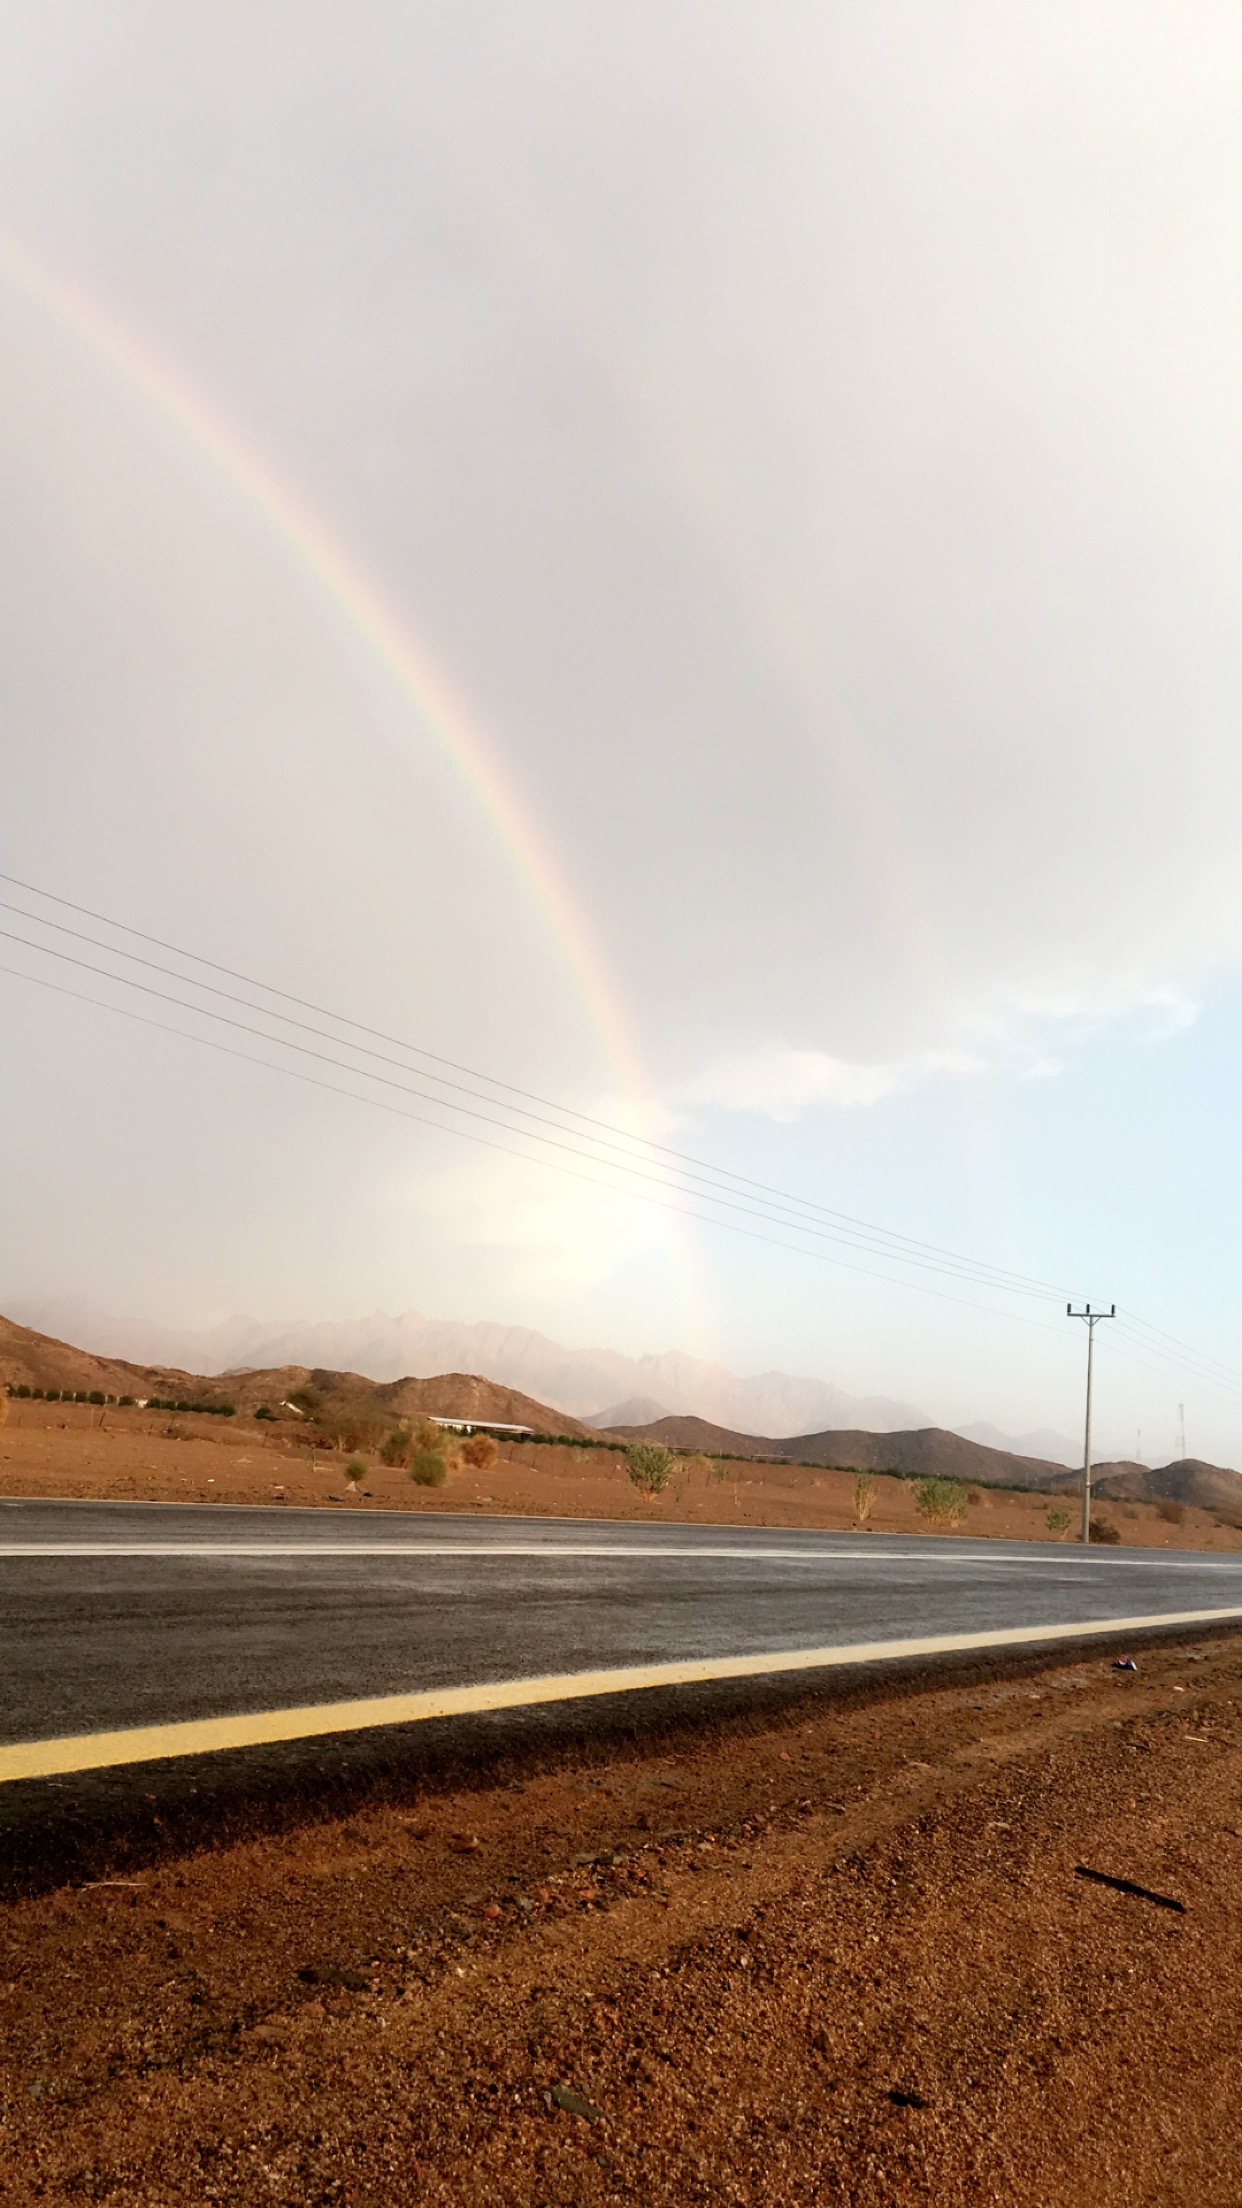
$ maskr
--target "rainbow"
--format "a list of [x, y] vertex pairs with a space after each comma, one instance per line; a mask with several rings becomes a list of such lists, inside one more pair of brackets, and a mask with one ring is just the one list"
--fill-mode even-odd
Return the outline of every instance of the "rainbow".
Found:
[[337, 616], [379, 662], [419, 720], [496, 839], [556, 954], [620, 1092], [639, 1122], [634, 1132], [652, 1132], [657, 1114], [635, 1040], [588, 926], [525, 804], [504, 774], [465, 702], [426, 645], [394, 611], [373, 579], [303, 500], [296, 496], [170, 365], [137, 340], [80, 289], [48, 270], [10, 237], [0, 236], [0, 274], [39, 308], [57, 320], [145, 398], [218, 468], [262, 519], [283, 550], [329, 600]]

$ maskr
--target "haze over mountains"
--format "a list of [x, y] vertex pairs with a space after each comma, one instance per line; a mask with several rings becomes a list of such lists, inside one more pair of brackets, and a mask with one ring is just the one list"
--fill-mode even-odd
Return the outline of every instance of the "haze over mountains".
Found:
[[[267, 1321], [239, 1315], [202, 1329], [183, 1329], [110, 1313], [83, 1297], [9, 1301], [5, 1307], [18, 1322], [105, 1355], [212, 1375], [238, 1367], [316, 1366], [358, 1372], [378, 1381], [449, 1372], [475, 1372], [600, 1428], [638, 1427], [668, 1416], [693, 1416], [742, 1434], [786, 1438], [831, 1429], [890, 1432], [929, 1428], [935, 1422], [917, 1406], [897, 1398], [855, 1395], [829, 1381], [775, 1371], [741, 1377], [722, 1366], [675, 1351], [634, 1357], [603, 1348], [570, 1349], [531, 1329], [498, 1323], [435, 1320], [413, 1311], [338, 1321]], [[1074, 1440], [1049, 1430], [1009, 1437], [988, 1423], [952, 1429], [988, 1447], [1073, 1465], [1077, 1454]]]

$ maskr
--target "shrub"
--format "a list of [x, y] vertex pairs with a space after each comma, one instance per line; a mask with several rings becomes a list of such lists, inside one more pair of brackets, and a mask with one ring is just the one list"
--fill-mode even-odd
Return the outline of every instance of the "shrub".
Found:
[[488, 1471], [496, 1464], [499, 1454], [499, 1447], [494, 1435], [486, 1432], [480, 1432], [467, 1437], [461, 1444], [459, 1453], [462, 1461], [473, 1469], [482, 1472]]
[[33, 1399], [44, 1399], [44, 1390], [38, 1387], [34, 1387], [31, 1392]]
[[446, 1482], [448, 1471], [448, 1462], [442, 1449], [420, 1449], [413, 1456], [409, 1471], [411, 1481], [421, 1486], [440, 1487]]
[[123, 1395], [118, 1399], [119, 1407], [134, 1407], [135, 1401], [133, 1395]]
[[855, 1475], [853, 1491], [854, 1510], [857, 1523], [861, 1526], [866, 1524], [870, 1517], [874, 1506], [875, 1494], [875, 1482], [874, 1475], [868, 1471], [860, 1471]]
[[275, 1422], [277, 1416], [267, 1404], [261, 1404], [256, 1407], [253, 1416], [258, 1420]]
[[930, 1524], [956, 1527], [964, 1516], [967, 1506], [967, 1490], [961, 1481], [947, 1477], [927, 1477], [915, 1482], [915, 1501], [917, 1510]]
[[287, 1400], [296, 1409], [300, 1411], [307, 1417], [316, 1418], [323, 1409], [323, 1396], [315, 1389], [308, 1386], [293, 1391]]
[[356, 1485], [366, 1476], [368, 1468], [364, 1459], [360, 1455], [354, 1454], [348, 1458], [344, 1468], [345, 1477], [352, 1485]]
[[89, 1391], [88, 1401], [93, 1405], [104, 1405], [106, 1400], [105, 1393], [100, 1390], [97, 1389]]
[[1050, 1533], [1057, 1537], [1063, 1535], [1068, 1529], [1071, 1522], [1071, 1514], [1068, 1509], [1061, 1507], [1049, 1508], [1046, 1517], [1046, 1524]]
[[641, 1494], [650, 1499], [663, 1492], [668, 1483], [673, 1460], [673, 1452], [663, 1444], [652, 1442], [638, 1442], [630, 1445], [625, 1452], [630, 1481]]
[[58, 1388], [49, 1388], [44, 1391], [45, 1395], [45, 1400], [49, 1402], [55, 1402], [59, 1401], [61, 1392]]
[[1157, 1502], [1156, 1509], [1159, 1520], [1172, 1525], [1181, 1525], [1185, 1517], [1185, 1509], [1183, 1504], [1171, 1498], [1163, 1498]]
[[11, 1392], [17, 1397], [21, 1399], [29, 1399], [31, 1395], [31, 1390], [29, 1384], [20, 1384], [13, 1388]]
[[406, 1422], [401, 1422], [391, 1428], [382, 1441], [378, 1452], [381, 1462], [389, 1468], [405, 1466], [409, 1461], [413, 1446], [413, 1428]]
[[1106, 1545], [1116, 1545], [1120, 1543], [1121, 1537], [1118, 1527], [1109, 1520], [1093, 1516], [1090, 1525], [1090, 1542]]

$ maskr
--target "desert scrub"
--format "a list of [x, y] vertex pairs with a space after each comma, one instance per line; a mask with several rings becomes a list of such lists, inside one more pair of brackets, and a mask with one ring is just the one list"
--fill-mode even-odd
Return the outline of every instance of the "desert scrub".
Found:
[[1092, 1519], [1090, 1525], [1090, 1541], [1103, 1545], [1118, 1545], [1121, 1540], [1120, 1531], [1116, 1524], [1106, 1519], [1097, 1517]]
[[962, 1481], [947, 1477], [930, 1477], [916, 1481], [914, 1490], [916, 1509], [931, 1525], [955, 1528], [965, 1515], [967, 1504], [967, 1491]]
[[[495, 1436], [486, 1432], [479, 1432], [467, 1437], [460, 1445], [459, 1454], [462, 1462], [476, 1471], [484, 1472], [490, 1470], [496, 1464], [499, 1454], [499, 1448]], [[575, 1462], [585, 1461], [585, 1453], [575, 1451]]]
[[1050, 1508], [1046, 1515], [1046, 1525], [1049, 1532], [1055, 1537], [1060, 1537], [1068, 1530], [1071, 1520], [1070, 1510], [1062, 1508]]
[[871, 1517], [875, 1500], [875, 1479], [872, 1473], [860, 1470], [855, 1476], [853, 1488], [853, 1499], [856, 1522], [861, 1526], [865, 1525]]
[[345, 1478], [352, 1488], [356, 1489], [367, 1474], [368, 1468], [364, 1459], [360, 1455], [354, 1454], [347, 1459], [344, 1469]]
[[414, 1484], [427, 1487], [439, 1487], [445, 1484], [451, 1466], [449, 1453], [450, 1443], [448, 1431], [428, 1419], [421, 1422], [413, 1433], [409, 1477]]
[[625, 1452], [629, 1480], [641, 1494], [650, 1499], [662, 1493], [668, 1483], [673, 1462], [673, 1453], [666, 1445], [652, 1442], [638, 1442], [630, 1445]]
[[414, 1440], [413, 1428], [408, 1422], [402, 1421], [392, 1427], [382, 1442], [378, 1451], [381, 1463], [390, 1468], [404, 1467], [408, 1464], [413, 1450]]

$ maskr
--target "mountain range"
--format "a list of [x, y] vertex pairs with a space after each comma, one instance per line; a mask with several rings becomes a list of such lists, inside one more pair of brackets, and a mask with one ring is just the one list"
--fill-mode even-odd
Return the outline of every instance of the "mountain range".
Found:
[[[500, 1323], [436, 1320], [414, 1311], [337, 1321], [261, 1320], [242, 1314], [201, 1329], [177, 1328], [108, 1312], [84, 1297], [8, 1301], [6, 1308], [20, 1323], [102, 1355], [205, 1374], [293, 1365], [349, 1370], [378, 1381], [451, 1372], [479, 1374], [600, 1429], [635, 1428], [672, 1416], [693, 1416], [743, 1435], [780, 1439], [829, 1430], [905, 1431], [930, 1428], [932, 1421], [919, 1407], [905, 1400], [854, 1394], [830, 1381], [774, 1371], [742, 1376], [716, 1363], [672, 1351], [634, 1357], [606, 1348], [569, 1348], [532, 1329]], [[952, 1429], [985, 1447], [1072, 1466], [1079, 1459], [1075, 1441], [1048, 1429], [1010, 1437], [987, 1423]]]

